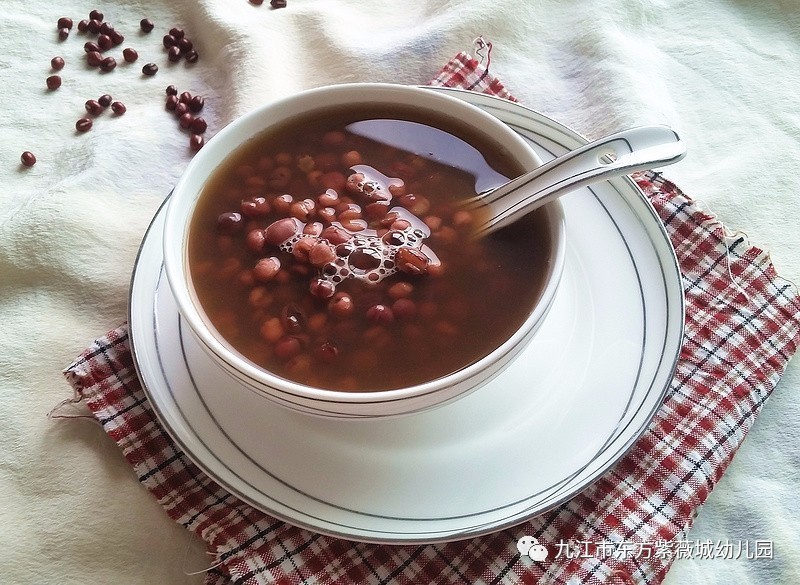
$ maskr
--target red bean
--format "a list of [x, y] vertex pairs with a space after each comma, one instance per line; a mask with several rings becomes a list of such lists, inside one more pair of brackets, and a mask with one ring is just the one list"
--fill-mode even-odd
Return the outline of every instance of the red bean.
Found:
[[88, 65], [92, 67], [99, 67], [102, 62], [103, 58], [99, 51], [92, 51], [87, 53], [86, 54], [86, 60]]
[[324, 193], [318, 196], [317, 200], [320, 205], [324, 207], [330, 207], [336, 205], [339, 201], [339, 195], [335, 190], [331, 189], [327, 189]]
[[51, 68], [56, 71], [63, 69], [65, 62], [63, 58], [59, 56], [58, 56], [51, 58]]
[[272, 245], [276, 246], [281, 244], [298, 233], [297, 232], [297, 222], [292, 218], [285, 218], [272, 223], [266, 229], [264, 233], [266, 243]]
[[302, 346], [300, 342], [296, 337], [284, 336], [275, 343], [274, 350], [276, 356], [284, 360], [288, 360], [298, 355], [302, 350]]
[[270, 212], [270, 206], [265, 197], [259, 196], [255, 196], [242, 201], [240, 207], [243, 214], [248, 217], [257, 217], [265, 215]]
[[85, 103], [85, 110], [90, 114], [94, 116], [100, 115], [104, 110], [103, 106], [96, 100], [87, 100]]
[[169, 111], [174, 111], [179, 102], [177, 96], [173, 95], [169, 95], [166, 99], [165, 104], [165, 108]]
[[383, 304], [378, 304], [368, 307], [366, 315], [371, 322], [382, 325], [388, 325], [394, 322], [394, 314], [391, 308]]
[[191, 112], [196, 113], [200, 112], [203, 109], [205, 101], [202, 96], [193, 96], [191, 100], [189, 101], [188, 105]]
[[398, 319], [410, 319], [417, 315], [417, 306], [411, 299], [405, 298], [397, 298], [392, 305], [392, 310]]
[[21, 154], [20, 160], [21, 159], [21, 164], [27, 167], [31, 167], [35, 165], [37, 161], [36, 157], [31, 151], [26, 151]]
[[261, 229], [252, 229], [246, 234], [245, 242], [247, 249], [254, 253], [258, 254], [263, 251], [266, 243], [265, 230]]
[[58, 75], [52, 75], [47, 78], [46, 81], [47, 88], [50, 90], [55, 90], [59, 88], [62, 83], [62, 78]]
[[331, 244], [325, 241], [317, 241], [309, 251], [308, 256], [309, 262], [314, 266], [320, 268], [336, 259], [336, 254]]
[[323, 229], [322, 223], [318, 222], [308, 222], [303, 228], [303, 233], [307, 235], [315, 236], [319, 236]]
[[269, 184], [272, 189], [282, 189], [288, 186], [292, 176], [292, 172], [290, 168], [286, 166], [278, 166], [271, 171], [269, 178]]
[[304, 312], [298, 304], [292, 302], [284, 306], [281, 311], [281, 324], [287, 333], [294, 334], [300, 333], [305, 327], [307, 320]]
[[244, 224], [241, 214], [233, 212], [228, 212], [218, 215], [216, 226], [219, 233], [232, 234], [240, 232], [243, 228]]
[[400, 281], [392, 284], [387, 290], [387, 293], [391, 298], [396, 299], [406, 298], [411, 296], [414, 288], [412, 284], [404, 281]]
[[305, 237], [297, 241], [294, 245], [292, 251], [294, 258], [303, 263], [309, 262], [309, 256], [311, 250], [317, 242], [317, 238], [311, 237]]
[[199, 151], [205, 144], [205, 140], [203, 136], [199, 134], [191, 134], [189, 144], [191, 150], [195, 151]]
[[98, 36], [97, 43], [101, 51], [106, 51], [112, 47], [113, 45], [111, 38], [107, 34], [102, 34]]
[[351, 317], [355, 311], [355, 304], [352, 298], [348, 293], [340, 292], [334, 295], [329, 302], [328, 307], [328, 312], [333, 316], [340, 319], [345, 319]]
[[190, 127], [191, 131], [196, 134], [201, 134], [205, 132], [207, 128], [207, 124], [205, 120], [201, 117], [196, 117], [193, 121]]
[[266, 282], [273, 279], [281, 269], [281, 262], [277, 257], [271, 256], [272, 257], [263, 258], [257, 262], [253, 270], [253, 275], [255, 279], [262, 282]]
[[142, 31], [146, 33], [150, 33], [154, 28], [155, 26], [153, 22], [149, 19], [145, 18], [140, 21], [140, 27]]
[[111, 105], [112, 110], [115, 115], [120, 116], [124, 114], [127, 110], [126, 106], [122, 102], [118, 101], [114, 101]]
[[279, 318], [274, 317], [264, 321], [260, 329], [261, 336], [267, 341], [271, 343], [277, 342], [285, 334]]
[[135, 49], [131, 48], [125, 48], [123, 51], [123, 57], [126, 62], [131, 63], [135, 62], [138, 58], [138, 53]]
[[429, 259], [424, 253], [414, 248], [402, 247], [395, 253], [395, 261], [399, 270], [405, 273], [413, 275], [422, 275], [428, 272]]
[[82, 132], [86, 132], [91, 129], [93, 124], [91, 118], [82, 118], [77, 121], [75, 126], [77, 131]]
[[108, 94], [104, 94], [98, 98], [97, 102], [104, 108], [108, 107], [112, 104], [113, 100], [112, 96]]
[[149, 76], [155, 76], [158, 71], [158, 66], [154, 63], [149, 63], [142, 67], [142, 74]]
[[100, 66], [101, 70], [105, 72], [109, 72], [116, 68], [117, 64], [116, 60], [111, 56], [105, 58], [101, 61]]
[[331, 341], [326, 339], [318, 343], [313, 350], [313, 357], [319, 361], [326, 363], [330, 363], [335, 362], [339, 354], [339, 350], [336, 344]]
[[312, 280], [309, 286], [309, 292], [316, 297], [323, 299], [332, 297], [335, 293], [335, 285], [331, 282], [321, 278], [317, 278]]

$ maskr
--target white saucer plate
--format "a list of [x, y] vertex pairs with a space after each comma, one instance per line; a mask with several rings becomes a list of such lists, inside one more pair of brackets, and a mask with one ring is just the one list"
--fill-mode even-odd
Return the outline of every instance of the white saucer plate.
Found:
[[[241, 500], [287, 522], [318, 532], [360, 541], [400, 544], [456, 540], [500, 530], [541, 514], [583, 490], [623, 456], [647, 426], [662, 401], [676, 366], [683, 334], [684, 307], [679, 269], [667, 235], [652, 207], [632, 181], [624, 177], [579, 190], [562, 198], [566, 219], [567, 257], [561, 285], [549, 315], [529, 346], [499, 377], [462, 399], [430, 411], [393, 419], [335, 420], [301, 414], [272, 403], [240, 385], [207, 357], [181, 320], [164, 274], [161, 247], [164, 210], [159, 211], [144, 238], [132, 280], [129, 321], [135, 365], [154, 411], [177, 445], [207, 474]], [[461, 90], [434, 87], [491, 112], [522, 135], [545, 161], [587, 142], [563, 125], [515, 103]]]

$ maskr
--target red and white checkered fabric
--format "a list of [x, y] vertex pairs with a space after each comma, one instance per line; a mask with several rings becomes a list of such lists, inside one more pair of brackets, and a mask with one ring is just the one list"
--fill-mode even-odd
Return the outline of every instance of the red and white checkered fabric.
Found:
[[[470, 540], [425, 546], [390, 546], [356, 543], [324, 536], [286, 524], [248, 506], [221, 488], [190, 462], [159, 425], [145, 397], [133, 367], [125, 325], [102, 337], [66, 370], [67, 377], [111, 437], [117, 442], [143, 485], [156, 497], [171, 518], [202, 537], [216, 556], [215, 568], [208, 572], [205, 584], [453, 584], [544, 583], [565, 584], [602, 583], [660, 583], [678, 552], [670, 545], [684, 538], [694, 516], [724, 472], [800, 342], [800, 301], [797, 290], [777, 275], [764, 252], [731, 233], [671, 183], [651, 172], [634, 176], [666, 226], [678, 255], [687, 302], [686, 336], [678, 368], [665, 401], [646, 433], [614, 468], [584, 492], [550, 512], [514, 528]], [[459, 54], [437, 76], [433, 84], [468, 88], [512, 99], [502, 84], [467, 54]], [[517, 552], [517, 540], [526, 534], [551, 547], [549, 561], [535, 562]], [[611, 541], [639, 547], [634, 554], [608, 554]], [[572, 554], [553, 549], [554, 543], [573, 543]]]

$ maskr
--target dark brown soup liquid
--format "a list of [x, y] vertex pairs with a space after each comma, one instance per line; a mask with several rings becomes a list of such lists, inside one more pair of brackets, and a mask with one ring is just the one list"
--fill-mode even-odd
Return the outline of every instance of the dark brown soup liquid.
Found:
[[254, 138], [230, 156], [214, 173], [200, 196], [190, 229], [188, 251], [192, 284], [203, 310], [222, 338], [248, 360], [284, 378], [319, 388], [349, 391], [376, 391], [410, 386], [443, 377], [476, 361], [504, 343], [529, 315], [542, 291], [550, 257], [551, 239], [543, 212], [536, 212], [514, 225], [479, 240], [470, 239], [470, 227], [478, 218], [459, 208], [459, 203], [524, 172], [503, 150], [462, 123], [394, 106], [350, 106], [335, 108], [288, 122]]

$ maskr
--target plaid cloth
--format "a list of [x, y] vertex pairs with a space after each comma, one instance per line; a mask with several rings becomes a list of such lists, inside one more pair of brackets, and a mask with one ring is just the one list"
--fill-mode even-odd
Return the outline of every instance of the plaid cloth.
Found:
[[[796, 289], [776, 275], [767, 255], [724, 227], [672, 184], [653, 172], [634, 176], [666, 225], [679, 260], [687, 302], [686, 336], [678, 367], [663, 406], [633, 449], [602, 478], [565, 504], [520, 526], [470, 540], [425, 546], [391, 546], [357, 543], [320, 535], [283, 523], [241, 502], [212, 481], [179, 451], [155, 418], [134, 371], [125, 325], [106, 334], [64, 371], [70, 382], [135, 470], [141, 483], [154, 495], [172, 519], [204, 538], [216, 558], [205, 584], [318, 584], [341, 583], [373, 584], [622, 583], [659, 583], [665, 576], [696, 513], [726, 469], [800, 342], [800, 300]], [[470, 56], [460, 53], [437, 76], [433, 84], [468, 88], [511, 98], [503, 85]], [[522, 536], [536, 537], [549, 553], [549, 560], [537, 562], [519, 552], [516, 544]]]

